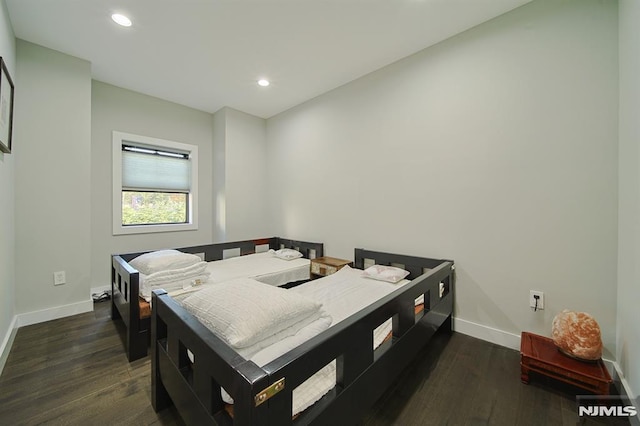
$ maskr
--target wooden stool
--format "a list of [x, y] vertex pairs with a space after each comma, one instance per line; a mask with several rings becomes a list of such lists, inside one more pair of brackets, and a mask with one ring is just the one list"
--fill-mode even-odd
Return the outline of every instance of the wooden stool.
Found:
[[570, 357], [560, 352], [550, 338], [522, 331], [521, 340], [521, 382], [529, 384], [529, 373], [532, 371], [570, 384], [594, 393], [598, 395], [609, 395], [612, 380], [601, 358], [595, 362], [581, 361]]

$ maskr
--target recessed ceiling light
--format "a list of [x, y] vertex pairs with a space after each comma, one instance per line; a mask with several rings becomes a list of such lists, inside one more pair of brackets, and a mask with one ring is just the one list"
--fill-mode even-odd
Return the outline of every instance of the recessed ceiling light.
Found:
[[270, 82], [268, 80], [264, 79], [261, 79], [257, 81], [257, 83], [259, 86], [266, 87], [270, 85]]
[[129, 27], [132, 25], [132, 21], [126, 16], [121, 14], [116, 13], [111, 16], [112, 20], [118, 24], [125, 27]]

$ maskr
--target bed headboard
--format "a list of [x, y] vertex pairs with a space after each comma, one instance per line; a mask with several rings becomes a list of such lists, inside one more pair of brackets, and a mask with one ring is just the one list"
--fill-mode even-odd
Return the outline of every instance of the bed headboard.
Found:
[[312, 259], [324, 256], [323, 248], [323, 244], [321, 243], [308, 242], [296, 240], [286, 239], [278, 237], [275, 237], [271, 239], [275, 244], [269, 248], [276, 250], [283, 248], [289, 248], [297, 250], [301, 252], [305, 258]]
[[[293, 240], [275, 237], [257, 239], [218, 243], [213, 244], [176, 248], [176, 249], [182, 252], [201, 255], [205, 261], [210, 261], [221, 260], [229, 257], [240, 256], [265, 251], [272, 249], [277, 250], [281, 248], [293, 248], [299, 251], [307, 258], [323, 257], [323, 243], [318, 243]], [[145, 252], [122, 254], [119, 256], [128, 262], [140, 255], [149, 252]]]
[[356, 247], [354, 255], [354, 266], [359, 269], [364, 269], [374, 264], [400, 267], [410, 272], [410, 274], [406, 279], [414, 279], [423, 274], [427, 271], [436, 267], [447, 260], [441, 259], [434, 259], [412, 256], [387, 253], [368, 250]]

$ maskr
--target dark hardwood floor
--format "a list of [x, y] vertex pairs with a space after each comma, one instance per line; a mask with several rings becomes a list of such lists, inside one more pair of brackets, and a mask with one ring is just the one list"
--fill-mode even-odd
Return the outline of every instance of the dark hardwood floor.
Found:
[[[94, 312], [25, 327], [19, 329], [0, 380], [0, 425], [184, 425], [176, 411], [172, 408], [156, 414], [150, 404], [150, 361], [148, 357], [128, 364], [122, 345], [121, 331], [109, 317], [109, 303], [96, 303]], [[520, 383], [519, 352], [456, 333], [437, 335], [362, 421], [362, 426], [397, 425], [573, 425], [579, 423], [575, 399], [579, 390], [535, 376], [529, 386]], [[601, 422], [590, 419], [582, 424], [630, 424], [622, 420]]]
[[93, 312], [20, 328], [17, 333], [6, 364], [0, 379], [0, 425], [171, 425], [183, 425], [177, 413], [172, 410], [156, 414], [150, 404], [150, 357], [129, 364], [127, 360], [116, 324], [110, 318], [109, 302], [95, 303]]

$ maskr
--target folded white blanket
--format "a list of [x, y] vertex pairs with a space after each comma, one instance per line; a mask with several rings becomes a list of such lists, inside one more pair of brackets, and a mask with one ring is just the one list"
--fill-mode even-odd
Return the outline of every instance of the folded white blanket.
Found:
[[[236, 350], [240, 355], [258, 365], [263, 366], [329, 328], [332, 322], [332, 316], [324, 310], [320, 304], [300, 294], [261, 283], [249, 278], [240, 278], [218, 284], [208, 285], [179, 302], [202, 323]], [[335, 385], [335, 362], [331, 364], [293, 391], [293, 414], [298, 413], [314, 403]], [[232, 398], [222, 389], [223, 399], [228, 403], [233, 403]]]
[[164, 289], [172, 297], [178, 296], [187, 292], [191, 292], [202, 288], [202, 284], [207, 284], [210, 275], [204, 274], [202, 275], [198, 275], [177, 280], [163, 284], [159, 284], [154, 286], [142, 287], [141, 288], [139, 293], [142, 298], [149, 302], [151, 301], [151, 291], [158, 289]]
[[186, 289], [198, 284], [202, 284], [208, 280], [210, 275], [206, 270], [207, 263], [203, 261], [190, 266], [178, 269], [157, 272], [149, 275], [140, 274], [139, 291], [140, 295], [148, 301], [150, 300], [152, 291], [156, 289], [163, 289], [169, 292]]
[[[301, 329], [293, 335], [279, 340], [249, 357], [245, 357], [261, 367], [300, 345], [328, 328], [332, 322], [331, 316], [325, 311], [321, 309], [319, 318]], [[335, 386], [336, 378], [336, 370], [335, 361], [333, 361], [312, 376], [293, 391], [292, 415], [299, 413], [312, 405]], [[225, 402], [232, 404], [233, 400], [223, 388], [222, 390], [222, 397]]]
[[249, 278], [240, 278], [222, 283], [212, 285], [186, 298], [180, 303], [203, 324], [244, 356], [251, 356], [246, 351], [253, 353], [283, 338], [293, 335], [301, 329], [320, 317], [320, 304], [304, 296], [281, 288], [270, 286]]
[[150, 286], [162, 284], [185, 278], [185, 277], [198, 275], [204, 273], [207, 265], [207, 262], [202, 261], [184, 268], [160, 271], [145, 276], [145, 283]]

